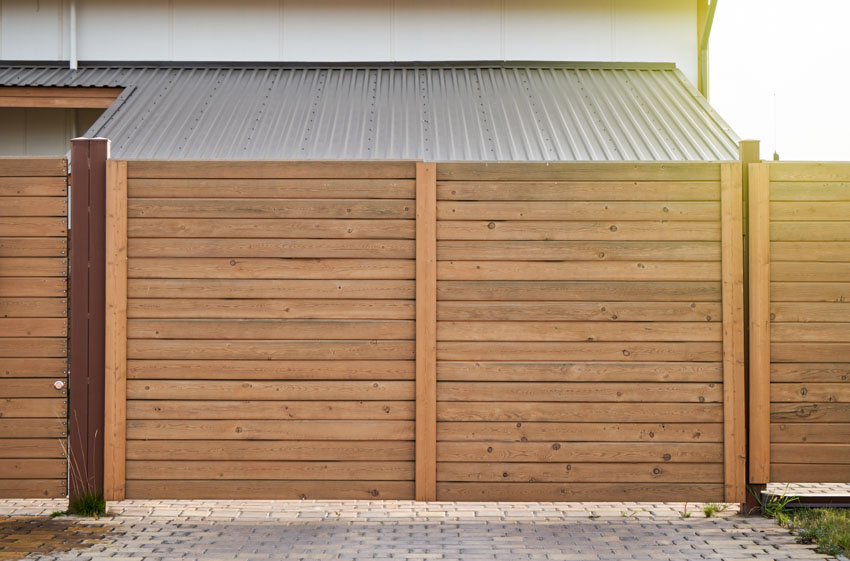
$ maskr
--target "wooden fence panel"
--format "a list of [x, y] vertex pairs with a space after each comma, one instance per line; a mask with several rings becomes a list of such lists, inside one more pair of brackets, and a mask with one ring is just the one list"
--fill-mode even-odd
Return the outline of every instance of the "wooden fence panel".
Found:
[[643, 500], [744, 501], [743, 365], [743, 293], [740, 166], [703, 163], [630, 165], [442, 164], [438, 166], [437, 500]]
[[0, 314], [0, 498], [30, 498], [63, 497], [67, 495], [67, 333], [68, 329], [67, 162], [60, 158], [0, 159]]

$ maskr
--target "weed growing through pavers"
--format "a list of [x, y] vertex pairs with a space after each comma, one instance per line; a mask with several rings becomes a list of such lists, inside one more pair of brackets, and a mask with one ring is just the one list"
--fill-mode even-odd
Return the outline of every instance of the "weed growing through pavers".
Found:
[[706, 518], [710, 518], [716, 514], [722, 512], [726, 509], [728, 505], [724, 504], [710, 503], [703, 506], [703, 512]]
[[784, 526], [796, 533], [796, 538], [799, 543], [816, 543], [818, 552], [830, 555], [850, 555], [850, 510], [835, 508], [800, 508], [788, 514], [788, 519]]

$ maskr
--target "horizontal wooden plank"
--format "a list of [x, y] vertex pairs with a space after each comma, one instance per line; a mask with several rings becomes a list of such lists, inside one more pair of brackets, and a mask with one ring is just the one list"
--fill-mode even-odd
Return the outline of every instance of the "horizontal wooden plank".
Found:
[[509, 200], [513, 201], [536, 200], [556, 201], [562, 200], [624, 201], [651, 200], [667, 201], [672, 200], [719, 200], [720, 195], [719, 183], [714, 181], [558, 181], [439, 181], [437, 188], [437, 200]]
[[40, 419], [36, 418], [26, 419], [16, 419], [4, 418], [0, 423], [0, 439], [18, 439], [22, 438], [37, 439], [56, 439], [67, 436], [64, 419]]
[[67, 233], [67, 219], [62, 217], [0, 217], [0, 236], [65, 236]]
[[[128, 341], [128, 359], [204, 359], [302, 360], [413, 360], [415, 347], [413, 341], [231, 341], [209, 340], [154, 340], [134, 339]], [[0, 338], [0, 354], [4, 341]]]
[[[771, 423], [771, 443], [816, 444], [846, 444], [850, 439], [850, 423], [845, 422], [837, 423], [807, 422], [801, 423]], [[848, 418], [845, 414], [844, 421]]]
[[60, 479], [44, 479], [4, 480], [0, 479], [0, 498], [7, 498], [14, 499], [38, 497], [39, 498], [64, 498], [67, 494], [67, 485], [65, 477]]
[[0, 358], [59, 358], [67, 356], [67, 342], [66, 338], [60, 337], [55, 338], [33, 337], [18, 338], [11, 337], [0, 338]]
[[63, 196], [59, 197], [3, 197], [0, 207], [0, 216], [11, 217], [62, 217], [67, 216], [67, 207], [68, 203], [66, 197]]
[[839, 162], [783, 162], [779, 163], [773, 163], [769, 166], [771, 182], [776, 181], [850, 181], [850, 164]]
[[[291, 240], [277, 239], [192, 239], [170, 238], [131, 238], [128, 242], [128, 254], [130, 258], [140, 257], [258, 257], [299, 258], [358, 258], [411, 259], [415, 257], [415, 242], [411, 240], [371, 240], [349, 239], [337, 240], [295, 239]], [[0, 255], [3, 250], [3, 243], [0, 239]]]
[[0, 479], [64, 479], [67, 474], [67, 462], [63, 459], [0, 459]]
[[770, 181], [770, 199], [774, 201], [850, 201], [850, 177], [848, 181], [842, 182], [818, 181]]
[[286, 401], [313, 400], [358, 400], [375, 401], [412, 400], [414, 396], [414, 386], [412, 381], [240, 381], [190, 380], [173, 381], [168, 380], [128, 380], [127, 385], [127, 399], [236, 400]]
[[545, 181], [550, 180], [561, 181], [717, 181], [720, 177], [720, 167], [718, 163], [699, 162], [522, 162], [456, 162], [439, 164], [437, 172], [438, 181], [454, 180], [483, 181], [523, 181], [532, 180]]
[[[331, 420], [335, 419], [368, 420], [414, 420], [414, 401], [308, 401], [303, 399], [296, 401], [250, 401], [220, 400], [227, 395], [216, 396], [216, 401], [191, 401], [192, 397], [178, 394], [174, 394], [163, 400], [140, 399], [127, 401], [127, 419], [149, 419], [242, 420]], [[317, 392], [316, 398], [322, 399], [322, 392]]]
[[24, 177], [28, 176], [39, 177], [51, 176], [60, 177], [67, 175], [67, 162], [64, 158], [38, 157], [23, 157], [5, 158], [0, 158], [0, 176], [8, 176], [13, 177], [17, 176]]
[[797, 343], [780, 342], [771, 344], [771, 361], [776, 362], [838, 362], [847, 359], [850, 354], [850, 342], [819, 342]]
[[[258, 340], [331, 340], [338, 339], [359, 340], [363, 339], [402, 340], [413, 340], [415, 336], [415, 325], [413, 320], [335, 320], [313, 319], [130, 319], [128, 323], [127, 331], [129, 339], [216, 339], [239, 340], [247, 339]], [[2, 334], [3, 319], [0, 319], [0, 334]]]
[[472, 402], [497, 402], [501, 401], [532, 402], [681, 402], [703, 403], [720, 402], [722, 398], [722, 385], [713, 383], [631, 383], [625, 382], [607, 383], [557, 382], [438, 382], [437, 401]]
[[465, 483], [437, 482], [437, 501], [515, 501], [519, 502], [534, 501], [570, 501], [574, 502], [589, 501], [609, 501], [620, 502], [625, 501], [712, 502], [722, 502], [724, 498], [724, 488], [723, 484], [699, 483], [590, 483]]
[[[348, 300], [330, 299], [238, 299], [224, 298], [220, 299], [204, 298], [129, 298], [128, 303], [128, 318], [181, 318], [234, 319], [238, 318], [323, 319], [414, 319], [415, 305], [414, 300], [389, 300], [367, 299]], [[3, 299], [0, 299], [0, 311], [3, 311]], [[682, 305], [683, 311], [687, 307]]]
[[770, 202], [770, 214], [771, 220], [778, 221], [845, 221], [850, 220], [850, 202], [840, 201], [801, 201], [797, 202]]
[[778, 402], [835, 403], [850, 403], [850, 381], [839, 383], [809, 382], [787, 383], [771, 382], [770, 391], [771, 401]]
[[364, 219], [410, 219], [414, 217], [415, 205], [411, 200], [356, 200], [297, 199], [210, 199], [190, 198], [192, 199], [130, 199], [128, 203], [128, 218], [249, 218], [253, 219], [276, 218], [323, 219], [327, 218]]
[[48, 458], [63, 458], [64, 447], [67, 447], [67, 443], [64, 439], [52, 438], [17, 438], [15, 439], [5, 439], [0, 442], [0, 458], [23, 459]]
[[[487, 280], [566, 281], [716, 281], [720, 279], [721, 266], [719, 261], [666, 262], [654, 261], [641, 262], [633, 261], [594, 262], [580, 261], [552, 261], [548, 262], [528, 261], [440, 261], [437, 266], [438, 280], [456, 280], [483, 281]], [[850, 269], [850, 263], [840, 271], [830, 271], [828, 277], [819, 280], [832, 280], [836, 276], [845, 273], [844, 268]], [[802, 274], [808, 278], [813, 277], [828, 276], [822, 272], [814, 272], [810, 274]], [[785, 279], [780, 272], [778, 280], [798, 280], [795, 278]], [[785, 264], [774, 264], [772, 270]]]
[[642, 443], [620, 442], [550, 442], [542, 443], [530, 442], [510, 443], [440, 442], [438, 446], [438, 462], [595, 462], [616, 463], [657, 462], [714, 463], [723, 461], [722, 443]]
[[819, 444], [775, 443], [770, 446], [771, 456], [771, 462], [779, 464], [785, 463], [792, 464], [850, 464], [850, 444]]
[[402, 179], [249, 179], [241, 177], [236, 177], [229, 179], [129, 179], [128, 184], [128, 198], [246, 198], [257, 199], [261, 198], [330, 199], [390, 199], [415, 198], [415, 181]]
[[689, 222], [685, 221], [621, 221], [613, 219], [615, 221], [543, 221], [521, 220], [462, 220], [440, 221], [437, 225], [437, 240], [531, 240], [544, 241], [548, 240], [607, 241], [633, 240], [638, 241], [720, 241], [720, 221]]
[[607, 302], [519, 301], [440, 301], [437, 307], [438, 321], [459, 320], [496, 321], [570, 321], [623, 322], [635, 321], [652, 322], [715, 322], [720, 321], [721, 310], [719, 303], [675, 302]]
[[720, 302], [720, 283], [699, 281], [683, 282], [603, 282], [577, 281], [542, 281], [536, 280], [523, 282], [509, 281], [438, 282], [438, 300], [471, 300], [475, 301], [490, 300], [527, 301], [667, 301], [692, 302]]
[[237, 219], [219, 218], [128, 218], [128, 235], [131, 239], [155, 237], [188, 238], [254, 238], [365, 239], [415, 239], [415, 221], [407, 219], [402, 220], [384, 219], [371, 220], [359, 219], [270, 219], [258, 220], [254, 218]]
[[58, 257], [67, 256], [68, 250], [67, 244], [64, 237], [2, 237], [0, 240], [0, 256], [5, 257]]
[[452, 402], [439, 402], [437, 408], [439, 421], [475, 421], [528, 422], [534, 421], [547, 422], [609, 422], [613, 423], [634, 422], [663, 423], [670, 422], [699, 423], [707, 422], [713, 423], [722, 422], [722, 405], [718, 404], [642, 403], [574, 403], [516, 402], [501, 402], [472, 403]]
[[719, 483], [723, 483], [723, 463], [692, 463], [688, 464], [646, 463], [624, 464], [547, 462], [495, 463], [439, 462], [437, 466], [437, 480], [444, 482], [513, 482], [522, 483], [573, 482], [590, 483], [595, 482], [628, 483], [662, 482]]
[[[128, 294], [130, 298], [277, 298], [368, 299], [413, 299], [415, 295], [415, 280], [380, 280], [324, 279], [302, 280], [216, 279], [128, 279]], [[0, 288], [4, 280], [0, 277]]]
[[67, 358], [5, 358], [0, 366], [0, 378], [35, 377], [63, 378], [66, 374], [68, 363]]
[[718, 341], [722, 340], [721, 325], [716, 322], [652, 322], [648, 321], [620, 322], [543, 321], [439, 321], [437, 325], [437, 341]]
[[414, 380], [415, 363], [410, 360], [379, 360], [375, 361], [353, 360], [192, 360], [129, 360], [127, 366], [128, 379], [221, 379], [236, 380], [240, 379], [257, 380], [269, 379], [280, 380], [296, 379], [307, 380], [335, 379], [342, 380]]
[[844, 464], [827, 464], [809, 463], [795, 464], [777, 463], [772, 460], [770, 466], [770, 476], [772, 482], [815, 483], [829, 483], [833, 482], [844, 483], [850, 481], [850, 465]]
[[439, 241], [437, 245], [437, 254], [439, 260], [476, 260], [499, 261], [507, 260], [530, 261], [544, 260], [575, 261], [624, 261], [643, 260], [666, 261], [715, 261], [720, 259], [720, 244], [714, 242], [662, 241], [604, 241], [586, 242], [546, 240], [548, 241]]
[[770, 293], [771, 302], [845, 302], [850, 301], [850, 282], [771, 282]]
[[319, 481], [336, 480], [413, 481], [414, 462], [380, 461], [336, 461], [332, 462], [310, 461], [261, 461], [249, 460], [227, 461], [149, 461], [129, 460], [126, 467], [126, 475], [128, 480], [240, 480], [244, 481], [261, 480], [306, 480]]
[[782, 262], [773, 262], [770, 268], [770, 277], [772, 282], [845, 282], [850, 276], [850, 262], [842, 263]]
[[128, 480], [126, 484], [126, 497], [134, 499], [203, 499], [216, 500], [220, 499], [303, 500], [412, 500], [414, 496], [414, 483], [410, 481], [297, 481], [247, 480]]
[[[850, 242], [816, 241], [796, 241], [792, 242], [780, 241], [773, 241], [770, 245], [770, 261], [815, 262], [845, 262], [850, 260]], [[850, 231], [850, 223], [846, 226]]]
[[604, 362], [591, 361], [585, 362], [491, 362], [484, 361], [455, 362], [440, 361], [437, 365], [437, 376], [440, 381], [509, 381], [614, 382], [722, 382], [722, 368], [720, 363], [684, 362], [650, 363]]
[[128, 440], [127, 445], [127, 460], [191, 460], [195, 461], [212, 460], [224, 461], [231, 460], [307, 460], [346, 461], [366, 460], [405, 461], [414, 459], [414, 443], [410, 441], [374, 441], [364, 440], [348, 441], [310, 440], [296, 441], [264, 440], [252, 441], [230, 440]]
[[67, 177], [4, 177], [0, 176], [0, 197], [52, 196], [67, 196]]
[[719, 202], [621, 202], [503, 201], [442, 201], [437, 203], [437, 214], [438, 220], [578, 220], [582, 221], [635, 220], [692, 221], [712, 221], [721, 219]]
[[791, 403], [771, 403], [770, 410], [771, 421], [777, 423], [816, 423], [820, 424], [827, 423], [850, 423], [850, 405], [843, 403], [801, 403], [796, 400]]
[[318, 160], [314, 161], [302, 160], [298, 161], [244, 160], [133, 160], [128, 162], [128, 175], [129, 179], [144, 178], [204, 178], [243, 179], [291, 178], [296, 179], [316, 178], [325, 179], [402, 179], [415, 177], [415, 163], [411, 161], [340, 161]]
[[206, 439], [227, 440], [365, 440], [369, 441], [382, 440], [412, 440], [414, 435], [414, 421], [389, 421], [315, 420], [305, 421], [299, 420], [277, 421], [241, 420], [127, 420], [127, 439], [202, 440]]
[[55, 388], [52, 380], [45, 378], [10, 378], [4, 379], [0, 386], [0, 399], [7, 398], [46, 398], [63, 397], [67, 395], [67, 391], [64, 387], [60, 389]]
[[0, 337], [59, 337], [66, 336], [68, 332], [68, 320], [64, 318], [6, 318], [0, 318]]
[[26, 317], [30, 318], [45, 317], [66, 317], [68, 309], [68, 302], [66, 298], [27, 298], [23, 297], [9, 298], [0, 297], [0, 317]]
[[850, 301], [844, 302], [773, 302], [770, 306], [770, 318], [776, 322], [845, 322], [850, 323]]
[[822, 222], [813, 221], [809, 222], [797, 221], [788, 222], [774, 221], [770, 223], [771, 240], [776, 241], [850, 241], [850, 229], [845, 221]]
[[843, 323], [826, 322], [816, 323], [799, 323], [775, 322], [771, 324], [771, 331], [770, 335], [773, 342], [843, 342], [850, 341], [850, 321]]
[[[5, 397], [0, 400], [0, 418], [6, 419], [21, 418], [66, 418], [67, 400], [63, 397], [58, 396], [54, 398], [13, 398]], [[4, 385], [10, 381], [7, 379], [3, 381]]]
[[844, 382], [850, 380], [850, 362], [844, 363], [777, 363], [771, 365], [770, 376], [772, 382]]
[[[51, 278], [43, 277], [24, 276], [14, 277], [4, 277], [0, 274], [0, 294], [4, 297], [57, 297], [66, 298], [68, 285], [66, 277], [55, 277]], [[31, 273], [24, 271], [18, 271], [19, 274], [31, 275]]]
[[[41, 277], [66, 277], [68, 273], [68, 258], [35, 257], [29, 258], [25, 257], [4, 257], [0, 259], [0, 277], [20, 277], [24, 276]], [[11, 296], [15, 294], [2, 293], [5, 295]]]
[[600, 442], [608, 441], [617, 442], [723, 442], [722, 423], [596, 423], [580, 422], [574, 423], [552, 422], [466, 422], [438, 422], [437, 427], [437, 441], [531, 442], [575, 441]]
[[[134, 258], [128, 261], [128, 275], [132, 278], [228, 279], [359, 279], [392, 280], [413, 279], [415, 274], [415, 260], [389, 259], [288, 259], [254, 258]], [[0, 259], [0, 266], [3, 266], [4, 259]]]
[[655, 362], [662, 361], [715, 362], [721, 359], [721, 343], [707, 342], [673, 343], [593, 342], [465, 342], [438, 342], [438, 360], [488, 360], [511, 361], [587, 361], [591, 360], [612, 361], [642, 361]]

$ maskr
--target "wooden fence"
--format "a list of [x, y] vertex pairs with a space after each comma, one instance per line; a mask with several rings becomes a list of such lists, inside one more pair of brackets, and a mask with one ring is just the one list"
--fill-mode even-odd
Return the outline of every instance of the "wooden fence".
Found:
[[0, 497], [62, 497], [67, 493], [67, 321], [68, 258], [67, 235], [67, 165], [65, 159], [0, 159]]
[[779, 482], [850, 482], [850, 164], [819, 164], [771, 163], [750, 166], [750, 290], [751, 324], [750, 405], [750, 483]]

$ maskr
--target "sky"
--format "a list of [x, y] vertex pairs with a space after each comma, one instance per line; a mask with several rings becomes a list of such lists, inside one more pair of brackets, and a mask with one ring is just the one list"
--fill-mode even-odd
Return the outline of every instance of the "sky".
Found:
[[710, 40], [709, 101], [742, 139], [761, 140], [762, 159], [772, 159], [775, 150], [782, 160], [850, 160], [850, 0], [719, 0]]

